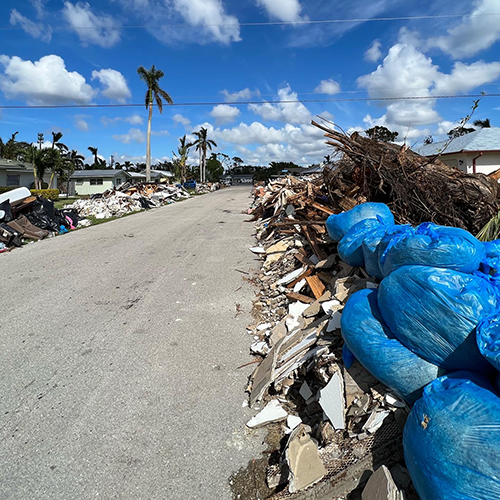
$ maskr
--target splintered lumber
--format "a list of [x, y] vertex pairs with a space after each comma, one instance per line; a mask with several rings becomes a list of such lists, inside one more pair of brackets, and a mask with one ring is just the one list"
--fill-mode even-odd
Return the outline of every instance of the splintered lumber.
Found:
[[312, 298], [302, 294], [293, 292], [290, 292], [286, 294], [287, 298], [292, 301], [298, 301], [310, 304], [314, 302], [316, 300]]
[[394, 214], [397, 224], [409, 223], [415, 225], [425, 222], [432, 222], [442, 225], [454, 226], [466, 229], [475, 234], [496, 214], [500, 211], [499, 186], [496, 180], [483, 174], [467, 174], [442, 162], [438, 157], [430, 158], [420, 156], [405, 146], [375, 141], [355, 133], [348, 135], [335, 130], [333, 124], [327, 122], [323, 124], [311, 123], [325, 132], [326, 142], [343, 155], [333, 168], [325, 168], [324, 179], [332, 207], [347, 210], [358, 204], [368, 201], [386, 202]]
[[318, 276], [310, 276], [305, 278], [310, 288], [316, 299], [318, 299], [322, 296], [326, 289], [326, 287]]

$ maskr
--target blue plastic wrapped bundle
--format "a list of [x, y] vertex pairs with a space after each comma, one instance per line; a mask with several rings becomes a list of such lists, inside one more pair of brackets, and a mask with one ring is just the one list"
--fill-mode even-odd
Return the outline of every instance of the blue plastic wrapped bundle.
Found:
[[377, 290], [361, 290], [351, 296], [344, 308], [341, 320], [341, 329], [345, 344], [355, 357], [372, 375], [399, 395], [411, 405], [421, 396], [423, 388], [430, 382], [444, 373], [438, 367], [420, 358], [397, 340], [386, 325], [379, 310], [377, 300]]
[[378, 303], [382, 316], [395, 337], [415, 353], [430, 362], [450, 371], [467, 370], [478, 372], [489, 372], [492, 368], [479, 351], [475, 337], [476, 327], [480, 321], [497, 310], [499, 303], [496, 288], [486, 280], [478, 276], [461, 273], [452, 270], [419, 266], [404, 266], [395, 271], [382, 281], [379, 288]]
[[496, 312], [481, 321], [477, 328], [476, 338], [479, 349], [482, 355], [500, 372], [500, 312]]
[[359, 205], [348, 211], [338, 214], [330, 215], [327, 220], [326, 225], [329, 236], [335, 241], [340, 241], [351, 228], [359, 222], [366, 219], [375, 219], [380, 218], [379, 220], [389, 225], [394, 225], [394, 218], [389, 208], [384, 203], [378, 203], [370, 202]]
[[377, 219], [365, 219], [353, 226], [345, 235], [341, 240], [338, 246], [338, 252], [341, 259], [348, 264], [352, 266], [365, 266], [363, 247], [364, 240], [373, 233], [381, 229], [385, 230], [386, 226]]
[[385, 235], [389, 227], [381, 224], [378, 228], [365, 237], [362, 244], [363, 258], [365, 265], [365, 270], [369, 275], [378, 279], [382, 279], [383, 277], [379, 264], [379, 253], [378, 251], [380, 242]]
[[493, 241], [484, 243], [486, 257], [489, 258], [500, 258], [500, 240], [495, 240]]
[[405, 461], [417, 492], [421, 500], [491, 500], [500, 498], [500, 398], [495, 394], [494, 389], [486, 379], [473, 373], [458, 372], [437, 379], [426, 387], [422, 398], [414, 406], [405, 425], [403, 441]]
[[459, 228], [440, 226], [430, 223], [423, 223], [415, 230], [401, 233], [389, 240], [380, 257], [380, 268], [384, 277], [400, 267], [407, 265], [419, 265], [451, 269], [465, 273], [471, 273], [479, 269], [480, 264], [485, 256], [485, 245], [467, 231]]

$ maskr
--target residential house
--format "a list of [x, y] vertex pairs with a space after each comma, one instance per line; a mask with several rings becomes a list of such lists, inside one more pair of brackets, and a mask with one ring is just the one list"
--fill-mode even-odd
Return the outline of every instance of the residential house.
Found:
[[496, 127], [483, 128], [452, 140], [450, 144], [446, 146], [449, 141], [443, 141], [425, 145], [414, 149], [419, 154], [430, 158], [440, 155], [440, 160], [449, 165], [457, 168], [467, 173], [478, 173], [489, 174], [500, 169], [500, 128]]
[[[25, 163], [14, 160], [2, 159], [0, 157], [0, 187], [24, 187], [31, 188], [35, 181], [34, 174], [33, 165], [29, 163]], [[50, 173], [44, 176], [44, 182], [48, 182], [50, 178]]]
[[70, 196], [79, 195], [89, 195], [102, 193], [107, 190], [117, 188], [131, 178], [128, 172], [121, 170], [77, 170], [70, 176], [69, 194]]

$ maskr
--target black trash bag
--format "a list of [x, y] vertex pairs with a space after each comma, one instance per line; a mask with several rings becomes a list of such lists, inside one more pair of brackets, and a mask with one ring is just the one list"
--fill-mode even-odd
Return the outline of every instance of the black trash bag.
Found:
[[35, 214], [27, 214], [26, 216], [31, 223], [37, 227], [41, 229], [47, 230], [53, 232], [59, 232], [59, 226], [55, 220], [47, 215], [43, 213], [39, 213]]
[[13, 220], [12, 208], [11, 207], [9, 200], [7, 200], [1, 203], [0, 204], [0, 211], [3, 211], [5, 214], [3, 218], [2, 217], [2, 222], [9, 222]]
[[31, 214], [48, 216], [50, 219], [53, 218], [56, 211], [53, 201], [45, 199], [38, 196], [36, 202], [32, 206], [30, 212]]
[[76, 210], [72, 209], [66, 209], [62, 210], [58, 210], [57, 213], [64, 218], [68, 217], [71, 220], [74, 227], [77, 227], [78, 223], [80, 219]]
[[4, 243], [8, 247], [14, 246], [19, 247], [22, 245], [22, 240], [20, 234], [5, 223], [0, 223], [0, 242]]

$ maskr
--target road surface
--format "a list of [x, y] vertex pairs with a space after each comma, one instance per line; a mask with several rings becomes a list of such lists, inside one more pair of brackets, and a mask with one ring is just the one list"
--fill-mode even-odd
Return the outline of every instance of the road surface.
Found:
[[[261, 440], [245, 433], [244, 424], [255, 412], [243, 407], [245, 383], [252, 367], [236, 369], [251, 360], [247, 351], [252, 338], [245, 332], [255, 291], [240, 272], [259, 267], [248, 248], [253, 242], [253, 227], [240, 212], [249, 206], [250, 187], [234, 187], [47, 240], [0, 255], [1, 297], [0, 320], [0, 498], [9, 500], [118, 499], [231, 499], [228, 477], [258, 454]], [[238, 303], [245, 312], [236, 316]]]

